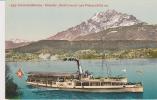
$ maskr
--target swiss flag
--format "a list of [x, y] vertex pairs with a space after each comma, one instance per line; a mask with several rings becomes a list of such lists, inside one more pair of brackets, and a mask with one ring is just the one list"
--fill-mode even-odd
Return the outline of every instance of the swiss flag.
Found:
[[23, 73], [21, 68], [20, 67], [16, 73], [16, 75], [20, 78], [22, 78], [24, 74]]

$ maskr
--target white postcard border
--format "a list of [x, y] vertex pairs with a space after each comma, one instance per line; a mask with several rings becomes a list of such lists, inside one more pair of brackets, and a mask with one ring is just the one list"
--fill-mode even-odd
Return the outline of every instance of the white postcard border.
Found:
[[4, 43], [5, 39], [5, 1], [0, 1], [0, 98], [1, 100], [5, 99], [5, 41]]

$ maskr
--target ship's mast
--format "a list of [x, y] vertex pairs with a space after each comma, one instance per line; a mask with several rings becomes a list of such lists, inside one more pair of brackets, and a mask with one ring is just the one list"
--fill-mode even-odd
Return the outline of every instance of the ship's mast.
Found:
[[[103, 70], [104, 63], [104, 59], [106, 59], [106, 53], [109, 53], [107, 52], [108, 51], [104, 52], [104, 46], [103, 42], [104, 44], [103, 34], [102, 32], [100, 36], [102, 37], [100, 37], [101, 43], [102, 47], [101, 45], [102, 49], [101, 47], [102, 51], [102, 52], [101, 56], [102, 54], [101, 60], [102, 58], [101, 69], [103, 72], [104, 68]], [[111, 71], [109, 67], [107, 65], [107, 61], [106, 64], [106, 71], [109, 78], [111, 75]]]
[[99, 50], [102, 52], [101, 55], [101, 61], [102, 59], [101, 64], [101, 70], [103, 74], [103, 72], [104, 68], [103, 70], [104, 60], [104, 56], [103, 49], [104, 51], [103, 40], [103, 35], [102, 33], [101, 39], [101, 43], [102, 47], [101, 45], [102, 49], [103, 50]]

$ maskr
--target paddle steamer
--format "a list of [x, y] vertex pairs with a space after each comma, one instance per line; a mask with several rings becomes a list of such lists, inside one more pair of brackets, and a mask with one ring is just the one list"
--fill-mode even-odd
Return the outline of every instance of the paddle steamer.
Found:
[[78, 71], [75, 73], [64, 73], [46, 72], [30, 72], [28, 73], [27, 84], [30, 85], [38, 87], [45, 87], [52, 88], [56, 88], [60, 90], [72, 91], [89, 92], [143, 92], [143, 87], [141, 82], [134, 83], [128, 82], [128, 81], [127, 77], [121, 77], [115, 76], [117, 77], [111, 77], [111, 76], [95, 78], [90, 72], [86, 71], [83, 72], [83, 71], [78, 59], [72, 58], [74, 59], [69, 59], [72, 61], [76, 61], [77, 63]]

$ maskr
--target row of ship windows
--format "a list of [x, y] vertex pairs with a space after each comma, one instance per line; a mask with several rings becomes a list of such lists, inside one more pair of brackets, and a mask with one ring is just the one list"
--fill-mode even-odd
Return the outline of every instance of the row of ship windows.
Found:
[[[83, 83], [79, 82], [76, 82], [76, 86], [104, 86], [109, 85], [107, 86], [113, 85], [111, 86], [118, 85], [126, 85], [123, 83], [118, 83], [104, 82], [81, 82]], [[28, 80], [31, 82], [35, 82], [45, 84], [56, 84], [56, 82], [48, 81], [34, 80]], [[70, 85], [72, 84], [67, 84]]]
[[118, 85], [124, 85], [124, 83], [118, 83], [104, 82], [88, 82], [80, 83], [82, 82], [78, 82], [77, 81], [76, 86], [104, 86], [109, 85], [107, 86], [113, 85], [111, 86]]

